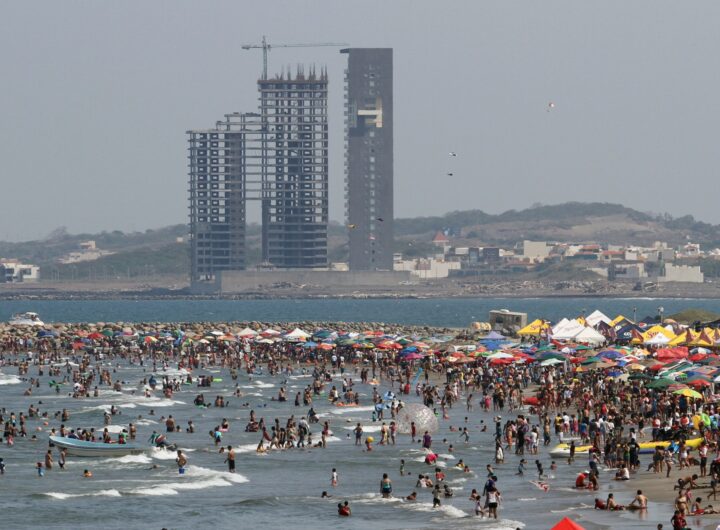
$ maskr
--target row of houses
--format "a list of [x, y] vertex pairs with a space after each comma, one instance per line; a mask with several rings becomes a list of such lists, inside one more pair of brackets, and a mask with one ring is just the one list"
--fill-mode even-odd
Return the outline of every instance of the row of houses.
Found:
[[657, 242], [651, 247], [590, 244], [557, 243], [526, 240], [518, 243], [512, 248], [488, 247], [464, 247], [452, 246], [446, 233], [438, 232], [432, 241], [435, 250], [432, 255], [417, 259], [404, 259], [401, 254], [396, 254], [394, 260], [394, 271], [408, 271], [418, 278], [427, 279], [472, 275], [488, 271], [517, 272], [530, 271], [546, 263], [557, 262], [576, 263], [578, 267], [592, 271], [609, 280], [623, 280], [638, 281], [649, 279], [659, 282], [682, 282], [703, 283], [704, 276], [699, 266], [684, 264], [683, 260], [705, 258], [720, 259], [720, 250], [703, 252], [698, 244], [689, 243], [678, 248], [670, 248], [666, 243]]

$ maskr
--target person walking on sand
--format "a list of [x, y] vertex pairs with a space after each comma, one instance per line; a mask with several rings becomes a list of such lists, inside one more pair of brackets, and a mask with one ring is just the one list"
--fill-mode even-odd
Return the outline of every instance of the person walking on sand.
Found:
[[666, 467], [666, 478], [669, 477], [672, 469], [673, 463], [673, 455], [669, 448], [664, 449], [663, 457], [664, 463]]

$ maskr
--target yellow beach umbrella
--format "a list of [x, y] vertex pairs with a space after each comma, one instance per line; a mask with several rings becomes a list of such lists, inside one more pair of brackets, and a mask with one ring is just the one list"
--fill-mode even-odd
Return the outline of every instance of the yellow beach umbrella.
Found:
[[697, 399], [700, 399], [704, 396], [698, 392], [694, 390], [687, 388], [683, 389], [674, 391], [674, 394], [682, 395], [686, 397]]

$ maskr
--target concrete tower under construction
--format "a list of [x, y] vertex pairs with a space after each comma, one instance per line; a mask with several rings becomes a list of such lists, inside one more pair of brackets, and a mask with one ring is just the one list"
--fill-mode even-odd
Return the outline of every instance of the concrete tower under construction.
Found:
[[391, 48], [348, 48], [340, 52], [349, 55], [345, 78], [345, 156], [346, 216], [349, 233], [349, 266], [351, 270], [392, 270], [394, 249], [393, 204], [393, 53]]
[[260, 143], [262, 126], [259, 114], [243, 114], [235, 113], [225, 115], [225, 120], [217, 122], [215, 128], [188, 131], [189, 192], [191, 272], [191, 281], [213, 280], [218, 272], [225, 270], [240, 270], [245, 268], [245, 246], [246, 200], [261, 198], [261, 184]]
[[263, 266], [277, 268], [323, 268], [327, 265], [328, 190], [328, 153], [327, 74], [323, 71], [317, 75], [313, 69], [306, 75], [300, 67], [295, 76], [288, 74], [258, 81], [260, 113], [230, 113], [212, 129], [188, 130], [191, 279], [193, 283], [214, 281], [221, 271], [246, 269], [245, 240], [247, 201], [256, 200], [261, 202]]
[[262, 199], [263, 259], [267, 264], [281, 268], [318, 268], [327, 267], [328, 184], [328, 153], [327, 74], [323, 71], [318, 74], [312, 70], [306, 75], [299, 69], [294, 77], [289, 74], [258, 81], [262, 125], [261, 148], [265, 186]]

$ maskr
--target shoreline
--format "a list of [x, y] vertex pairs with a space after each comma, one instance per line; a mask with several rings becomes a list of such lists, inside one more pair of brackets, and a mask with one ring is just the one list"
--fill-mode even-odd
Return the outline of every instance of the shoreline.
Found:
[[89, 291], [31, 292], [3, 292], [0, 287], [0, 301], [35, 300], [59, 301], [86, 300], [324, 300], [391, 300], [456, 299], [494, 299], [527, 300], [534, 299], [545, 300], [578, 298], [615, 300], [632, 299], [654, 300], [661, 299], [686, 300], [720, 300], [720, 292], [703, 295], [692, 295], [672, 293], [638, 293], [632, 292], [611, 294], [605, 293], [596, 294], [575, 292], [569, 293], [541, 293], [529, 291], [521, 294], [514, 292], [486, 294], [420, 293], [348, 293], [320, 294], [304, 293], [282, 294], [257, 293], [219, 294], [214, 295], [183, 293], [174, 294], [146, 291], [119, 292], [115, 291]]

